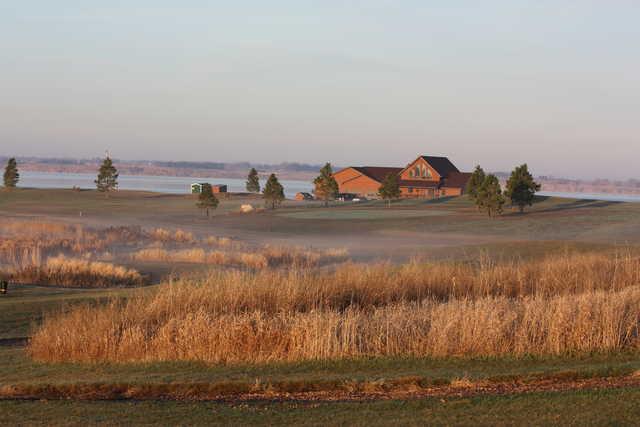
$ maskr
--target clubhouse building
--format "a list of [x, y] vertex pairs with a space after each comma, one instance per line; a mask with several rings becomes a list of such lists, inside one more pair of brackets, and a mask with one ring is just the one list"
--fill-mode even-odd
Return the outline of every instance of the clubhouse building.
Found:
[[338, 184], [340, 193], [355, 195], [359, 197], [378, 198], [378, 191], [385, 177], [390, 174], [398, 175], [401, 193], [401, 197], [432, 198], [459, 196], [463, 194], [471, 174], [460, 172], [447, 157], [421, 156], [403, 168], [389, 167], [347, 167], [333, 174]]

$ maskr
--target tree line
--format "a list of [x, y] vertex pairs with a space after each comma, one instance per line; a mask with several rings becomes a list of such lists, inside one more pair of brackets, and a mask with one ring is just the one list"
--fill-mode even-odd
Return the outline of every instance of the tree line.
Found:
[[[478, 209], [487, 213], [492, 218], [502, 213], [507, 199], [522, 213], [526, 207], [532, 205], [536, 193], [541, 187], [534, 179], [525, 163], [513, 169], [503, 192], [498, 178], [493, 174], [486, 174], [480, 165], [476, 166], [466, 186], [466, 192]], [[334, 177], [331, 164], [326, 162], [313, 182], [315, 198], [323, 201], [326, 206], [339, 195], [339, 187]], [[117, 190], [119, 173], [108, 154], [101, 164], [95, 181], [96, 189], [108, 196], [109, 192]], [[262, 196], [268, 208], [275, 209], [285, 200], [284, 188], [273, 172], [268, 178], [262, 191]], [[398, 174], [387, 174], [378, 190], [379, 197], [391, 204], [391, 201], [401, 197]], [[216, 209], [220, 203], [209, 184], [203, 184], [196, 205], [206, 212], [208, 218], [210, 209]], [[15, 189], [20, 179], [16, 158], [9, 158], [3, 176], [3, 184], [6, 189]], [[258, 171], [251, 167], [245, 185], [246, 191], [250, 193], [261, 193]]]
[[506, 184], [506, 188], [504, 192], [503, 191], [498, 178], [492, 174], [486, 174], [482, 167], [477, 165], [467, 184], [466, 191], [469, 196], [474, 202], [478, 209], [484, 211], [491, 217], [501, 214], [507, 199], [523, 213], [526, 207], [532, 205], [535, 197], [535, 193], [541, 189], [540, 184], [536, 183], [526, 164], [522, 164], [513, 170]]
[[[466, 192], [479, 209], [484, 211], [491, 217], [501, 214], [508, 198], [511, 202], [511, 206], [517, 206], [522, 214], [526, 206], [532, 206], [535, 194], [541, 187], [534, 179], [528, 169], [527, 164], [523, 164], [513, 170], [507, 182], [505, 191], [503, 191], [498, 178], [492, 174], [486, 174], [480, 166], [476, 167], [469, 180], [466, 187]], [[392, 200], [400, 199], [401, 193], [399, 182], [399, 178], [397, 174], [387, 174], [378, 191], [379, 198], [387, 201], [389, 207]]]

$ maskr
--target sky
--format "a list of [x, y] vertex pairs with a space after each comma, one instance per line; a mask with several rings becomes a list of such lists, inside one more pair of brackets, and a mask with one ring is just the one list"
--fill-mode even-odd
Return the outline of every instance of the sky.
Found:
[[640, 178], [640, 2], [636, 0], [469, 0], [263, 1], [69, 0], [0, 0], [0, 155], [66, 157], [98, 157], [108, 149], [114, 158], [131, 159], [323, 163], [329, 161], [336, 165], [403, 166], [419, 155], [447, 155], [463, 171], [480, 164], [487, 170], [504, 171], [526, 161], [535, 174], [579, 178]]

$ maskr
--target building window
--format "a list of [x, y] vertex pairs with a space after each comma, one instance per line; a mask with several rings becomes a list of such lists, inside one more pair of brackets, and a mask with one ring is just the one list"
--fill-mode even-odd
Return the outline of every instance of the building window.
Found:
[[408, 193], [413, 193], [414, 190], [413, 187], [409, 187], [408, 189]]

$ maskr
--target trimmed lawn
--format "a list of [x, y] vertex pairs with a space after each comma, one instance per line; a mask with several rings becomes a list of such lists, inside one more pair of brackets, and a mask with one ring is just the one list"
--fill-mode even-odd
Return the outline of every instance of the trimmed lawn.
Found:
[[328, 209], [325, 210], [315, 209], [313, 210], [280, 213], [279, 215], [290, 218], [313, 220], [378, 220], [400, 218], [416, 218], [448, 215], [450, 213], [445, 210], [430, 210], [426, 209], [422, 210], [406, 209], [402, 210], [398, 209]]
[[537, 393], [507, 396], [487, 396], [471, 398], [435, 399], [318, 403], [314, 402], [258, 403], [240, 403], [234, 404], [182, 402], [101, 402], [69, 401], [0, 401], [1, 423], [8, 425], [136, 425], [303, 425], [314, 426], [337, 425], [376, 426], [392, 425], [397, 426], [448, 425], [467, 426], [523, 425], [534, 426], [558, 425], [575, 426], [637, 425], [640, 414], [640, 389], [616, 389], [615, 390], [577, 391], [554, 393]]

